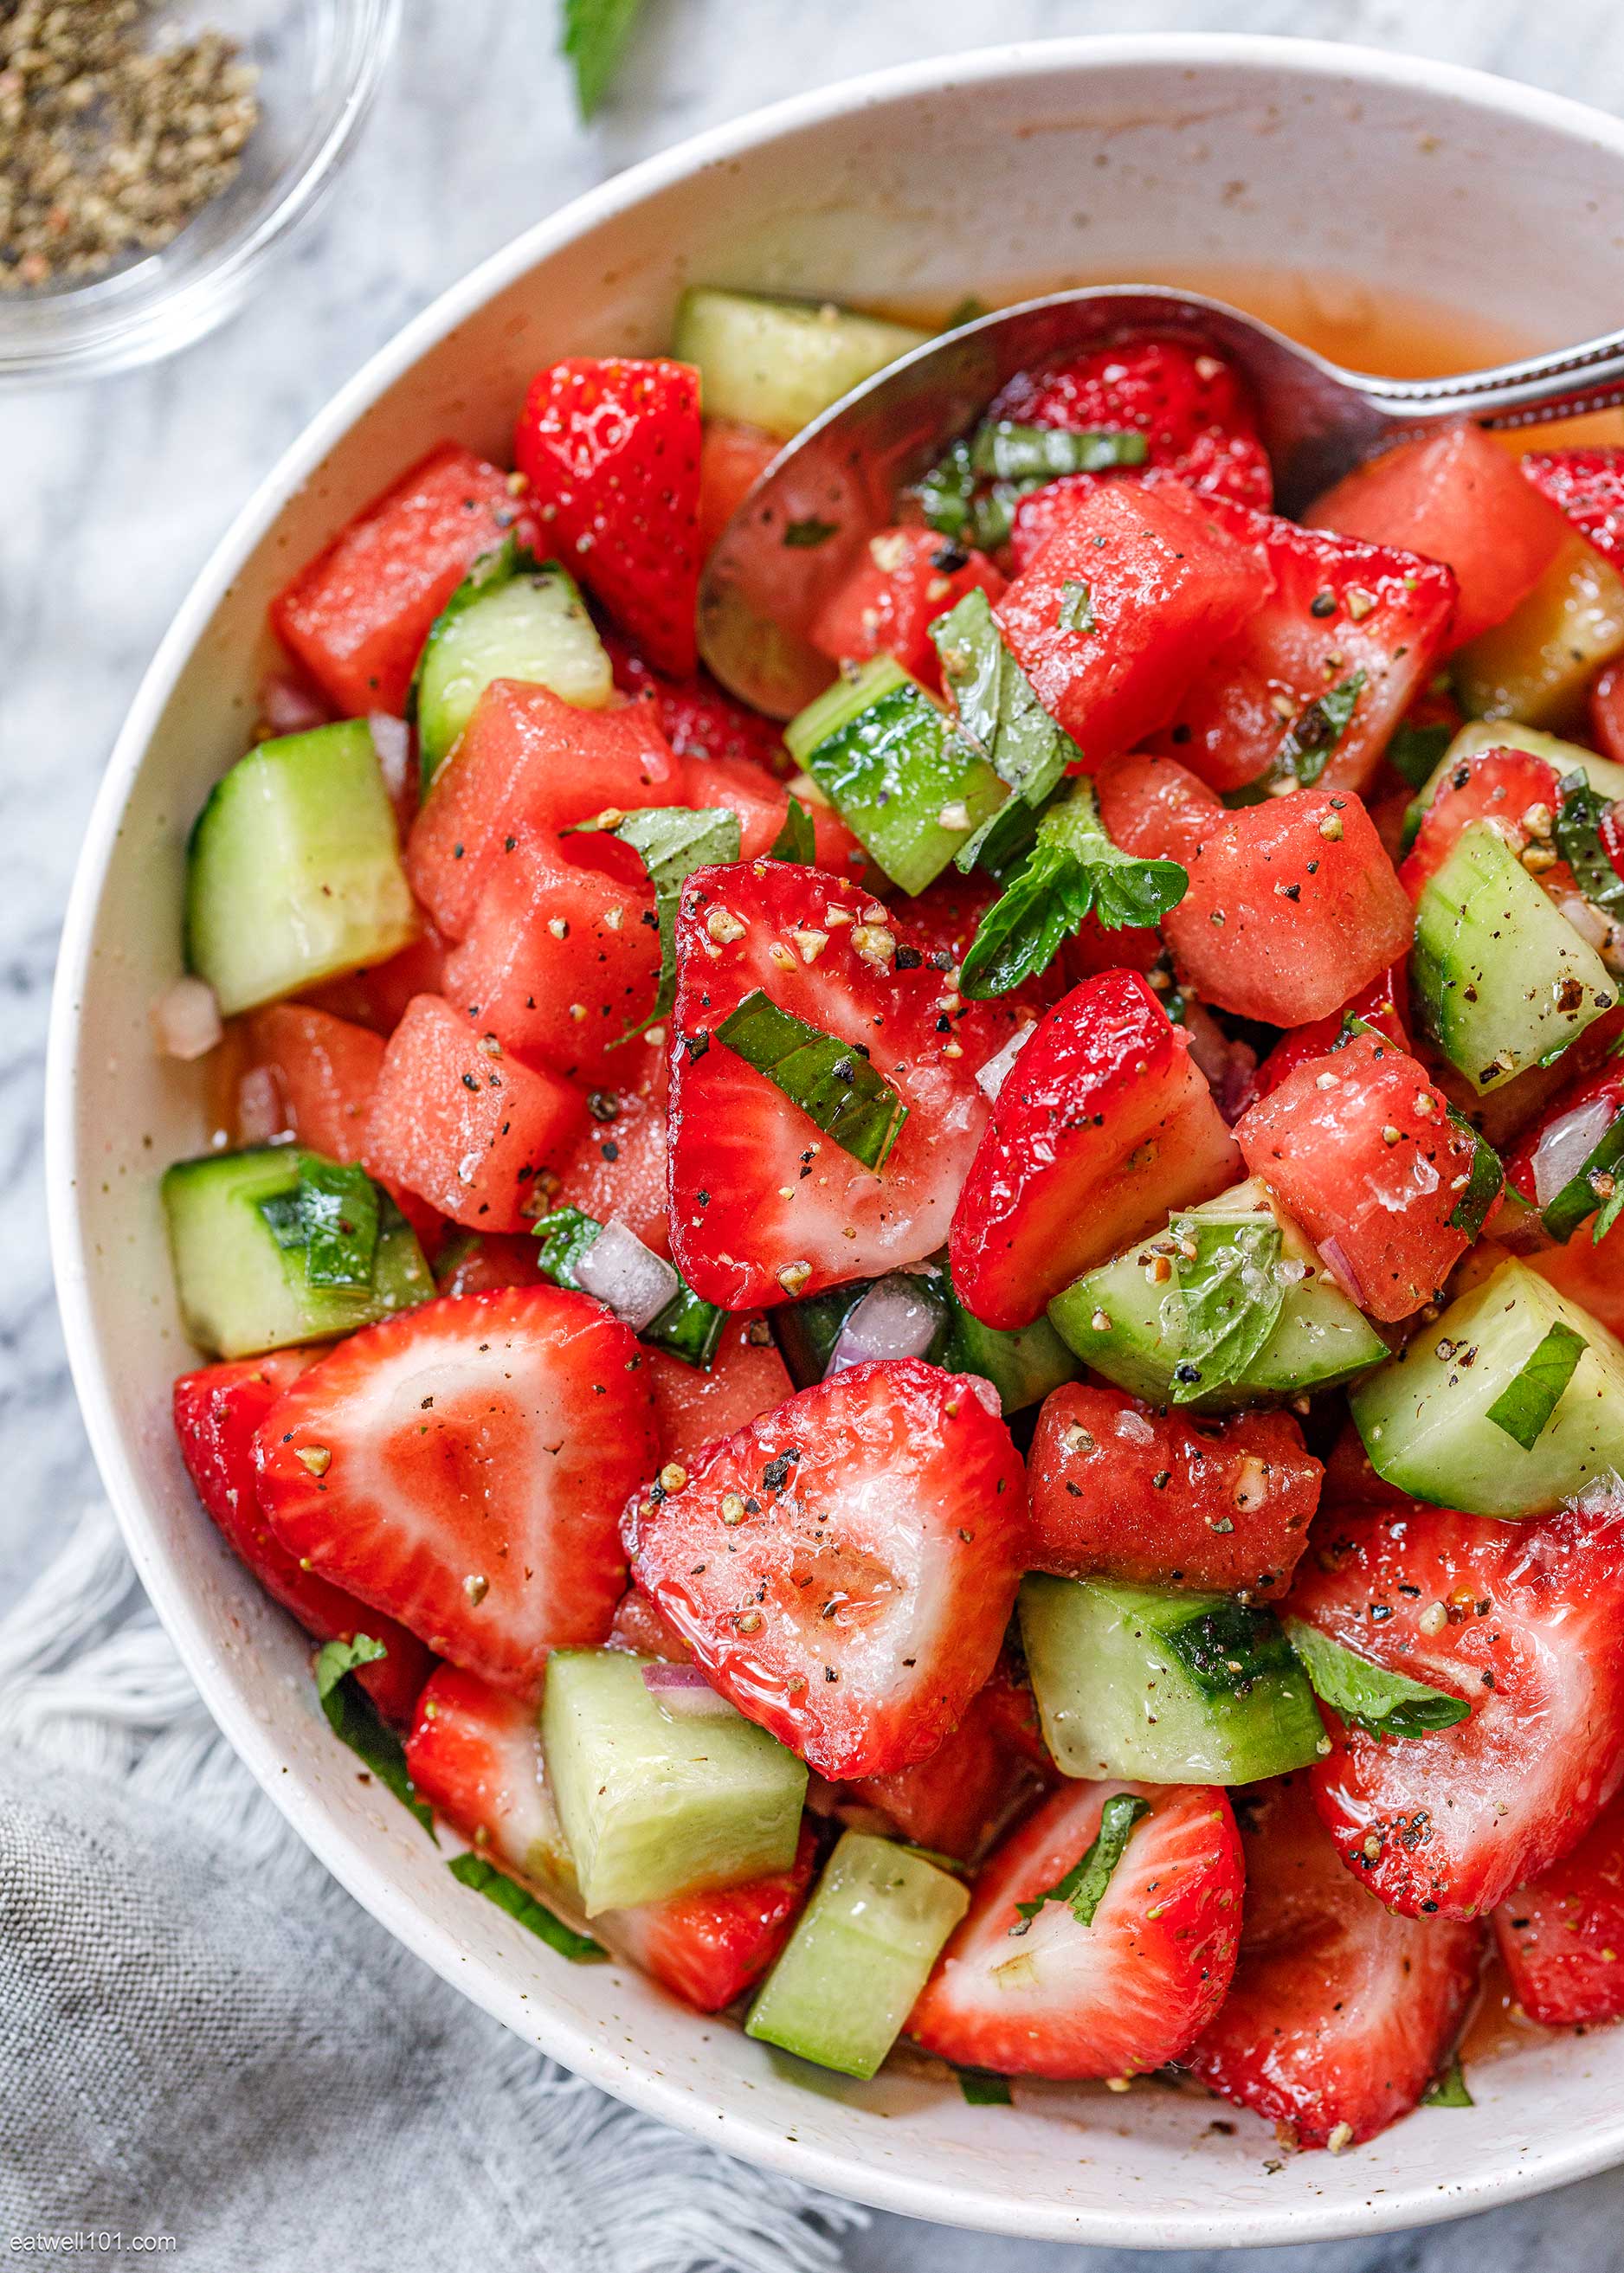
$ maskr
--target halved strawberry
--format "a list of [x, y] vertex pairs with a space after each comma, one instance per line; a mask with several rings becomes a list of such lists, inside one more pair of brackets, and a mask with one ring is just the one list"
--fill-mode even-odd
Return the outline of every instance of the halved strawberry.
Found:
[[1291, 1596], [1291, 1611], [1360, 1655], [1470, 1702], [1470, 1719], [1415, 1739], [1395, 1740], [1333, 1722], [1334, 1752], [1311, 1771], [1316, 1805], [1348, 1867], [1388, 1906], [1406, 1915], [1477, 1917], [1576, 1845], [1624, 1774], [1624, 1497], [1596, 1501], [1518, 1526], [1437, 1509], [1343, 1511], [1323, 1525]]
[[1546, 835], [1560, 802], [1558, 769], [1545, 759], [1526, 751], [1507, 747], [1487, 750], [1457, 763], [1440, 784], [1432, 804], [1427, 808], [1398, 876], [1413, 900], [1417, 899], [1425, 882], [1443, 864], [1467, 827], [1489, 821], [1518, 852], [1529, 844], [1537, 826]]
[[[907, 2022], [908, 2032], [927, 2050], [961, 2065], [1056, 2079], [1122, 2078], [1157, 2068], [1179, 2057], [1220, 2007], [1233, 1972], [1241, 1926], [1243, 1877], [1240, 1842], [1227, 1794], [1210, 1787], [1075, 1782], [1054, 1795], [996, 1851], [978, 1877], [970, 1909], [948, 1942]], [[1151, 1811], [1134, 1826], [1089, 1924], [1083, 1924], [1067, 1900], [1042, 1900], [1080, 1860], [1099, 1834], [1104, 1804], [1116, 1795], [1137, 1796]], [[1018, 1904], [1042, 1903], [1026, 1921]]]
[[993, 1670], [1012, 1607], [1026, 1542], [1025, 1473], [1006, 1429], [984, 1400], [988, 1384], [912, 1359], [861, 1364], [804, 1391], [695, 1457], [681, 1483], [634, 1500], [626, 1522], [635, 1577], [690, 1647], [716, 1688], [826, 1776], [884, 1775], [929, 1757]]
[[203, 1506], [236, 1553], [274, 1599], [319, 1640], [350, 1640], [358, 1631], [384, 1645], [387, 1655], [359, 1669], [357, 1677], [387, 1720], [404, 1723], [433, 1661], [416, 1635], [301, 1564], [270, 1530], [259, 1504], [254, 1455], [257, 1430], [286, 1390], [312, 1361], [312, 1354], [291, 1348], [252, 1360], [213, 1365], [181, 1377], [174, 1384], [172, 1410], [182, 1455]]
[[300, 1377], [264, 1422], [259, 1436], [259, 1501], [277, 1536], [294, 1556], [400, 1619], [443, 1655], [523, 1698], [538, 1695], [549, 1648], [603, 1640], [625, 1581], [617, 1519], [628, 1492], [658, 1463], [648, 1378], [635, 1337], [590, 1297], [546, 1286], [437, 1301], [354, 1335]]
[[632, 644], [608, 626], [603, 634], [616, 686], [628, 694], [647, 698], [660, 731], [676, 756], [747, 759], [777, 776], [794, 770], [778, 723], [763, 716], [730, 695], [703, 670], [684, 679], [671, 679], [656, 671]]
[[1397, 961], [1357, 992], [1352, 999], [1322, 1018], [1297, 1026], [1287, 1032], [1257, 1068], [1251, 1102], [1268, 1094], [1298, 1067], [1326, 1054], [1343, 1036], [1346, 1021], [1350, 1016], [1371, 1026], [1404, 1052], [1411, 1047], [1408, 1022], [1408, 965]]
[[883, 652], [891, 655], [904, 669], [932, 688], [941, 687], [940, 661], [928, 627], [969, 591], [979, 589], [995, 602], [1005, 589], [1005, 578], [984, 553], [964, 547], [930, 529], [887, 529], [873, 537], [857, 567], [829, 596], [812, 622], [808, 634], [812, 645], [835, 663], [864, 662]]
[[1549, 503], [1557, 507], [1596, 550], [1617, 565], [1624, 564], [1624, 450], [1613, 446], [1523, 454], [1519, 469]]
[[1321, 1465], [1306, 1452], [1297, 1422], [1283, 1413], [1254, 1413], [1217, 1423], [1157, 1411], [1113, 1388], [1070, 1382], [1053, 1391], [1042, 1407], [1028, 1458], [1034, 1567], [1071, 1578], [1099, 1573], [1132, 1583], [1209, 1588], [1266, 1600], [1283, 1597], [1305, 1544], [1320, 1489]]
[[684, 1463], [711, 1441], [732, 1436], [757, 1417], [770, 1414], [793, 1394], [793, 1386], [764, 1316], [742, 1312], [729, 1317], [710, 1368], [698, 1368], [655, 1347], [645, 1353], [651, 1377], [657, 1429], [665, 1461]]
[[634, 1583], [629, 1585], [617, 1605], [609, 1636], [610, 1646], [674, 1662], [693, 1663], [693, 1653], [650, 1597], [641, 1593]]
[[573, 1144], [558, 1156], [553, 1205], [575, 1207], [605, 1223], [617, 1216], [646, 1245], [663, 1257], [669, 1255], [666, 1121], [669, 1078], [665, 1048], [640, 1038], [622, 1050], [610, 1084], [589, 1092], [587, 1121]]
[[975, 1317], [1002, 1331], [1025, 1327], [1071, 1280], [1164, 1220], [1171, 1208], [1207, 1199], [1239, 1179], [1240, 1158], [1203, 1076], [1192, 1061], [1188, 1035], [1172, 1024], [1155, 994], [1139, 973], [1117, 971], [1084, 981], [1046, 1015], [1021, 1051], [1016, 1076], [1003, 1084], [951, 1219], [950, 1254], [955, 1289]]
[[1325, 761], [1319, 782], [1324, 790], [1365, 788], [1402, 715], [1433, 667], [1455, 610], [1456, 587], [1450, 569], [1408, 552], [1300, 526], [1222, 499], [1208, 507], [1218, 524], [1241, 541], [1260, 546], [1274, 576], [1274, 590], [1252, 612], [1237, 634], [1198, 672], [1157, 742], [1220, 792], [1237, 789], [1267, 774], [1287, 737], [1321, 698], [1339, 694], [1352, 708]]
[[1448, 2056], [1476, 1992], [1484, 1937], [1479, 1926], [1395, 1917], [1348, 1876], [1312, 1811], [1305, 1779], [1289, 1776], [1237, 1795], [1246, 1879], [1239, 1955], [1229, 1996], [1181, 2063], [1224, 2097], [1287, 2129], [1299, 2148], [1341, 2148], [1367, 2140], [1414, 2107]]
[[680, 677], [695, 667], [695, 610], [701, 559], [699, 529], [701, 438], [698, 372], [690, 366], [666, 359], [575, 357], [540, 371], [529, 388], [515, 431], [515, 458], [528, 484], [545, 540], [660, 669]]
[[[759, 1308], [921, 1260], [939, 1247], [989, 1110], [974, 1076], [1012, 1028], [1012, 1014], [998, 1006], [965, 1006], [903, 922], [853, 885], [805, 865], [763, 861], [698, 870], [685, 884], [676, 930], [678, 979], [672, 1062], [670, 1193], [673, 1257], [697, 1294], [729, 1309]], [[858, 1050], [897, 1091], [908, 1114], [878, 1174], [846, 1150], [771, 1082], [717, 1038], [716, 1029], [758, 988], [782, 1009]]]
[[804, 1822], [791, 1868], [728, 1887], [704, 1890], [632, 1908], [600, 1913], [592, 1920], [592, 1931], [698, 2012], [719, 2012], [752, 1986], [777, 1959], [805, 1902], [816, 1857], [816, 1834]]
[[853, 1799], [880, 1810], [906, 1840], [964, 1861], [976, 1861], [1000, 1831], [1041, 1791], [1044, 1782], [1021, 1749], [1011, 1742], [1000, 1707], [990, 1699], [990, 1685], [976, 1693], [958, 1725], [924, 1760], [886, 1775], [859, 1779], [849, 1787]]
[[1594, 2025], [1624, 2016], [1624, 1801], [1613, 1800], [1568, 1856], [1530, 1883], [1517, 1888], [1494, 1913], [1493, 1924], [1500, 1952], [1517, 2000], [1530, 2018], [1548, 2027]]

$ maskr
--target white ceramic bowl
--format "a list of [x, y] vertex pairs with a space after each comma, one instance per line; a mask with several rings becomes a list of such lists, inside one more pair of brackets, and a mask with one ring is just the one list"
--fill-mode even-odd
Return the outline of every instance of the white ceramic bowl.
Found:
[[688, 279], [880, 300], [1007, 296], [1039, 280], [1289, 263], [1335, 284], [1436, 296], [1552, 342], [1601, 330], [1624, 298], [1624, 129], [1576, 106], [1474, 73], [1341, 47], [1259, 39], [1137, 38], [995, 49], [818, 92], [701, 138], [631, 171], [531, 230], [443, 297], [351, 381], [268, 477], [197, 582], [141, 687], [96, 806], [72, 898], [56, 996], [49, 1089], [52, 1234], [74, 1373], [97, 1456], [143, 1580], [222, 1728], [279, 1806], [352, 1894], [424, 1959], [514, 2029], [616, 2095], [741, 2155], [876, 2205], [1016, 2235], [1142, 2247], [1267, 2244], [1404, 2226], [1523, 2195], [1624, 2158], [1624, 2031], [1521, 2047], [1475, 2071], [1476, 2110], [1419, 2113], [1357, 2153], [1278, 2158], [1264, 2126], [1147, 2086], [1124, 2097], [1084, 2092], [1018, 2112], [966, 2107], [956, 2091], [906, 2072], [861, 2087], [784, 2063], [724, 2022], [697, 2019], [628, 1969], [570, 1967], [457, 1885], [403, 1811], [357, 1781], [315, 1710], [303, 1639], [229, 1557], [192, 1498], [169, 1429], [169, 1384], [192, 1358], [176, 1313], [157, 1203], [157, 1172], [203, 1138], [201, 1082], [151, 1054], [147, 1006], [177, 974], [184, 837], [209, 785], [240, 753], [253, 712], [267, 596], [346, 516], [445, 431], [499, 453], [532, 370], [560, 354], [662, 347], [677, 290]]

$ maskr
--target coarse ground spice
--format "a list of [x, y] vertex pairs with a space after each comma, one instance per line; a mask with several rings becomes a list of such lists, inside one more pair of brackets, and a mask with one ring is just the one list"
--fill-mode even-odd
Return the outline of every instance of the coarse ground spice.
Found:
[[0, 0], [0, 290], [12, 291], [93, 278], [126, 257], [163, 246], [233, 180], [259, 116], [254, 71], [238, 62], [236, 43], [211, 30], [179, 44], [154, 46], [147, 39], [155, 0]]

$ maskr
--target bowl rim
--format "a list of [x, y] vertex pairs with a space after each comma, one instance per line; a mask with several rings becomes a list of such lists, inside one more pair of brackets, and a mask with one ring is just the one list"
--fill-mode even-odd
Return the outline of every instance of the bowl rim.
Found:
[[[507, 2026], [511, 2015], [462, 1970], [444, 1936], [357, 1839], [286, 1774], [269, 1733], [236, 1702], [203, 1613], [159, 1547], [95, 1345], [86, 1249], [77, 1199], [76, 1100], [81, 1018], [98, 908], [127, 800], [177, 682], [223, 594], [285, 504], [364, 413], [432, 347], [543, 259], [651, 195], [760, 145], [869, 108], [966, 84], [1164, 64], [1192, 69], [1237, 64], [1348, 87], [1418, 88], [1480, 112], [1518, 117], [1624, 155], [1624, 124], [1576, 101], [1470, 67], [1342, 42], [1261, 34], [1171, 33], [1028, 40], [921, 59], [842, 80], [754, 110], [647, 158], [533, 223], [439, 295], [348, 379], [258, 484], [196, 577], [141, 680], [94, 802], [70, 893], [49, 1013], [44, 1114], [49, 1234], [71, 1372], [96, 1463], [141, 1583], [218, 1727], [292, 1827], [362, 1907], [439, 1974]], [[1531, 2155], [1508, 2142], [1501, 2167], [1342, 2200], [1198, 2213], [1100, 2211], [1037, 2200], [1022, 2203], [889, 2167], [858, 2165], [838, 2149], [804, 2143], [746, 2111], [697, 2101], [652, 2068], [629, 2069], [582, 2025], [542, 2009], [529, 2039], [585, 2080], [684, 2134], [831, 2194], [922, 2220], [1026, 2239], [1137, 2248], [1243, 2247], [1347, 2238], [1434, 2224], [1518, 2201], [1592, 2175], [1624, 2160], [1624, 2113], [1607, 2133], [1571, 2134]]]

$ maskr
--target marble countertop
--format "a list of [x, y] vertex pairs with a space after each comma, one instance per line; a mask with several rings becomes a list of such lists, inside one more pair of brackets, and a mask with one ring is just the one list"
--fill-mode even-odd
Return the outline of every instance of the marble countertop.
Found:
[[[11, 847], [0, 911], [0, 1460], [10, 1481], [0, 1510], [0, 1602], [48, 1552], [95, 1483], [54, 1315], [45, 1234], [39, 1128], [44, 1027], [57, 928], [91, 797], [124, 710], [172, 612], [208, 550], [265, 469], [341, 382], [433, 294], [528, 223], [635, 159], [765, 101], [873, 67], [1007, 38], [1124, 30], [1248, 30], [1358, 40], [1482, 65], [1613, 108], [1624, 107], [1624, 17], [1616, 0], [649, 0], [646, 27], [608, 109], [590, 131], [574, 123], [547, 0], [410, 0], [401, 48], [366, 136], [323, 220], [234, 325], [173, 363], [85, 388], [0, 398], [0, 839]], [[1567, 2273], [1608, 2273], [1620, 2264], [1624, 2171], [1560, 2194], [1432, 2232], [1222, 2258], [1237, 2273], [1526, 2273], [1560, 2260]], [[848, 2250], [854, 2273], [1124, 2273], [1153, 2258], [991, 2241], [882, 2217]], [[1192, 2273], [1222, 2262], [1203, 2254], [1159, 2261]]]

